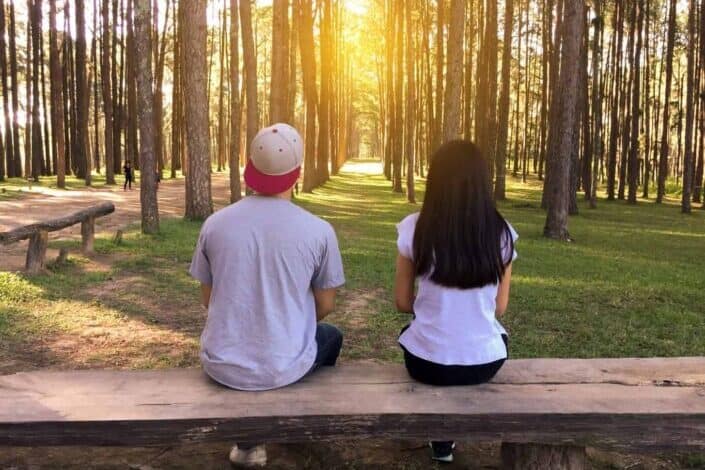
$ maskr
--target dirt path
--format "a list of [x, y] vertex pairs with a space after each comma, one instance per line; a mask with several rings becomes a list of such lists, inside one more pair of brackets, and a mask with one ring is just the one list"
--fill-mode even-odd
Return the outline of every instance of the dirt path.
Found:
[[[97, 219], [96, 226], [96, 233], [112, 233], [140, 220], [140, 203], [139, 186], [133, 186], [133, 191], [124, 191], [121, 185], [112, 187], [90, 188], [67, 191], [36, 187], [19, 198], [0, 202], [0, 232], [48, 219], [64, 216], [89, 206], [103, 202], [111, 202], [117, 207], [113, 214]], [[184, 180], [166, 180], [162, 182], [158, 193], [160, 217], [179, 217], [184, 215]], [[23, 269], [28, 241], [0, 247], [0, 271], [14, 271]], [[214, 203], [217, 209], [227, 204], [229, 200], [229, 184], [227, 174], [215, 172], [212, 176], [212, 187]], [[50, 240], [69, 239], [80, 239], [80, 224], [62, 230], [50, 233]], [[55, 250], [49, 250], [48, 257], [55, 257]]]

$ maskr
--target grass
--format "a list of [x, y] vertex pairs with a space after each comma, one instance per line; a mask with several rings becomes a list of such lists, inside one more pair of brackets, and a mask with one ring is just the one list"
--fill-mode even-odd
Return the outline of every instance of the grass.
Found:
[[[511, 334], [511, 357], [600, 357], [705, 355], [705, 315], [701, 312], [705, 302], [700, 255], [705, 239], [705, 211], [696, 209], [692, 215], [682, 215], [673, 202], [662, 205], [641, 201], [636, 207], [620, 202], [600, 201], [596, 211], [581, 203], [580, 215], [570, 218], [570, 230], [575, 243], [554, 242], [541, 237], [545, 214], [540, 208], [540, 188], [537, 182], [510, 181], [507, 200], [499, 208], [519, 232], [510, 306], [504, 320]], [[122, 244], [116, 245], [108, 238], [96, 239], [97, 259], [89, 260], [73, 254], [66, 265], [52, 267], [49, 277], [0, 273], [0, 337], [8, 339], [0, 349], [0, 365], [4, 359], [24, 367], [51, 365], [70, 367], [116, 366], [121, 367], [150, 367], [196, 365], [197, 343], [204, 316], [198, 304], [196, 283], [186, 274], [200, 223], [166, 218], [159, 236], [144, 236], [135, 225], [126, 231]], [[341, 294], [340, 310], [330, 318], [346, 331], [345, 359], [371, 358], [386, 361], [400, 361], [396, 335], [409, 318], [394, 311], [391, 296], [395, 254], [395, 224], [421, 206], [407, 203], [402, 195], [392, 194], [384, 177], [354, 172], [358, 164], [313, 193], [297, 197], [297, 203], [331, 222], [337, 230], [348, 282]], [[12, 349], [30, 354], [38, 342], [44, 349], [38, 360], [13, 357]], [[53, 244], [77, 250], [77, 241]], [[423, 181], [419, 182], [419, 201], [423, 195]]]

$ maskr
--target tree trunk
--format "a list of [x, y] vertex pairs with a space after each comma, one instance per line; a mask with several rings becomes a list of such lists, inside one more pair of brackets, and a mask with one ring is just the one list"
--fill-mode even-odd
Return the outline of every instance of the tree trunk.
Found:
[[642, 46], [642, 37], [644, 18], [644, 0], [638, 0], [634, 8], [638, 8], [637, 19], [637, 36], [636, 47], [632, 64], [634, 71], [633, 75], [632, 94], [632, 114], [631, 143], [629, 156], [628, 193], [628, 203], [632, 204], [636, 204], [638, 182], [639, 164], [639, 134], [640, 130], [639, 126], [640, 108], [640, 84], [641, 80], [640, 71], [641, 54]]
[[412, 3], [405, 3], [406, 35], [406, 71], [407, 79], [405, 123], [406, 121], [405, 140], [405, 148], [404, 152], [407, 160], [407, 200], [411, 203], [415, 203], [414, 166], [415, 159], [414, 150], [414, 134], [416, 122], [416, 89], [414, 63], [414, 57], [415, 51], [412, 32]]
[[545, 188], [547, 195], [547, 216], [544, 236], [561, 240], [570, 240], [568, 229], [568, 219], [570, 180], [570, 158], [572, 149], [577, 145], [577, 139], [575, 134], [578, 96], [574, 91], [578, 88], [579, 70], [581, 64], [580, 53], [584, 24], [583, 18], [584, 0], [565, 0], [565, 8], [561, 46], [561, 61], [559, 79], [552, 104], [557, 109], [550, 114], [558, 121], [554, 123], [556, 131], [547, 157], [551, 160], [551, 185]]
[[251, 0], [240, 0], [240, 14], [243, 49], [246, 91], [247, 121], [247, 130], [246, 151], [249, 151], [249, 147], [258, 131], [259, 123], [257, 88], [257, 70], [256, 53], [252, 25]]
[[447, 49], [448, 68], [446, 75], [446, 85], [444, 99], [443, 124], [443, 140], [447, 141], [460, 138], [461, 134], [461, 100], [463, 65], [463, 52], [465, 21], [465, 0], [451, 0], [450, 9], [450, 19]]
[[[50, 24], [50, 81], [51, 111], [53, 146], [57, 156], [56, 163], [57, 186], [61, 189], [65, 187], [66, 160], [65, 159], [64, 110], [63, 106], [64, 102], [63, 94], [62, 73], [59, 54], [56, 18], [56, 2], [59, 0], [50, 0], [50, 14], [49, 18]], [[10, 125], [6, 114], [6, 135], [9, 135]], [[0, 54], [4, 60], [4, 49]], [[5, 96], [5, 105], [7, 110], [7, 99]], [[4, 87], [7, 85], [4, 78]]]
[[113, 45], [111, 38], [109, 8], [110, 0], [102, 0], [102, 32], [101, 55], [101, 83], [104, 119], [105, 123], [104, 128], [106, 172], [106, 184], [110, 185], [115, 184], [114, 170], [113, 119], [113, 109], [111, 75], [111, 49]]
[[683, 184], [681, 204], [681, 209], [683, 213], [691, 213], [691, 200], [693, 187], [694, 169], [693, 144], [695, 79], [695, 50], [697, 42], [696, 39], [696, 12], [697, 6], [695, 0], [690, 0], [688, 27], [689, 31], [687, 47], [687, 78], [685, 132], [685, 147], [683, 163]]
[[230, 120], [229, 162], [230, 176], [230, 202], [233, 203], [241, 200], [240, 165], [241, 118], [240, 88], [239, 49], [239, 38], [238, 29], [239, 27], [238, 0], [230, 0], [231, 23], [230, 28]]
[[[289, 60], [289, 0], [274, 0], [272, 3], [272, 13], [273, 17], [272, 26], [272, 57], [271, 68], [270, 99], [270, 124], [281, 122], [288, 122], [288, 96], [289, 92], [288, 85], [289, 76], [288, 72]], [[325, 34], [322, 30], [321, 35]]]
[[88, 148], [89, 93], [87, 81], [86, 57], [87, 49], [86, 42], [85, 9], [84, 0], [76, 0], [76, 6], [75, 10], [76, 20], [76, 46], [75, 50], [76, 72], [76, 104], [77, 128], [76, 132], [77, 140], [74, 146], [74, 154], [78, 161], [79, 177], [84, 178], [87, 186], [91, 186], [91, 170], [92, 164], [89, 153]]
[[3, 103], [4, 111], [4, 160], [7, 166], [7, 177], [16, 177], [13, 138], [12, 131], [10, 101], [10, 92], [8, 84], [8, 70], [6, 44], [6, 21], [4, 0], [0, 0], [0, 72], [2, 76]]
[[601, 52], [601, 44], [600, 40], [604, 20], [602, 16], [602, 0], [596, 0], [595, 5], [595, 18], [593, 21], [594, 33], [592, 47], [592, 116], [593, 124], [592, 149], [592, 161], [593, 165], [589, 195], [590, 208], [596, 208], [597, 198], [597, 181], [599, 161], [602, 155], [603, 144], [602, 125], [602, 95], [601, 72], [600, 66], [602, 57]]
[[322, 184], [329, 180], [330, 175], [329, 171], [330, 153], [330, 117], [332, 73], [331, 66], [331, 54], [330, 45], [332, 16], [331, 11], [331, 0], [320, 0], [322, 4], [322, 15], [320, 31], [320, 52], [321, 74], [320, 103], [318, 115], [319, 123], [318, 145], [317, 152], [317, 178], [318, 184]]
[[154, 145], [155, 141], [155, 122], [153, 113], [154, 97], [153, 93], [152, 58], [151, 0], [135, 0], [135, 21], [136, 57], [137, 103], [139, 127], [139, 148], [141, 175], [140, 192], [142, 233], [155, 233], [159, 232], [159, 218], [157, 194], [157, 165]]
[[12, 176], [18, 177], [22, 176], [22, 165], [21, 150], [19, 132], [19, 118], [18, 114], [19, 108], [19, 93], [17, 52], [16, 41], [16, 27], [14, 1], [11, 1], [9, 8], [9, 31], [8, 31], [10, 55], [9, 59], [10, 65], [10, 78], [12, 93], [12, 137], [13, 147], [12, 145], [14, 165], [13, 163], [14, 173]]
[[503, 200], [506, 198], [505, 191], [507, 140], [509, 121], [510, 81], [512, 30], [514, 11], [514, 0], [505, 0], [505, 13], [503, 45], [502, 60], [502, 87], [500, 92], [499, 107], [499, 114], [495, 171], [496, 171], [495, 189], [494, 194], [496, 200]]
[[316, 185], [316, 162], [315, 157], [316, 135], [316, 115], [317, 101], [316, 78], [313, 31], [313, 16], [311, 0], [297, 0], [297, 5], [300, 49], [303, 79], [303, 86], [306, 110], [306, 125], [304, 171], [303, 192], [311, 192]]
[[190, 0], [185, 6], [185, 16], [188, 20], [183, 23], [184, 43], [183, 70], [185, 105], [186, 137], [188, 156], [188, 172], [186, 178], [186, 217], [190, 219], [206, 219], [213, 211], [211, 192], [210, 165], [210, 150], [207, 91], [207, 63], [206, 59], [207, 39], [207, 18], [206, 14], [207, 4], [206, 0]]

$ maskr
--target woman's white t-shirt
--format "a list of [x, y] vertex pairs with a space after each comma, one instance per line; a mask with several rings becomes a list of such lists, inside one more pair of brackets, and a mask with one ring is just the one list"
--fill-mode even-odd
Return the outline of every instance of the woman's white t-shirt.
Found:
[[[399, 338], [400, 344], [413, 355], [431, 362], [446, 365], [476, 365], [490, 363], [507, 357], [507, 350], [501, 335], [507, 333], [495, 317], [496, 299], [499, 284], [492, 284], [479, 288], [464, 289], [443, 287], [433, 282], [425, 275], [418, 278], [418, 289], [414, 304], [415, 317], [408, 328]], [[407, 217], [397, 225], [398, 234], [397, 245], [400, 254], [413, 261], [413, 243], [415, 228], [420, 213], [416, 213]], [[506, 239], [502, 244], [506, 260], [511, 246]], [[517, 241], [518, 235], [512, 226], [508, 224], [513, 241]], [[512, 262], [517, 256], [516, 249], [512, 254]]]

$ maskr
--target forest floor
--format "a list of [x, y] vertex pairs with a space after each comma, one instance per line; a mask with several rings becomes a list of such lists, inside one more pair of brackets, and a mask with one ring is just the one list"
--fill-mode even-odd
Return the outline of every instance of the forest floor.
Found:
[[[19, 272], [25, 255], [23, 246], [0, 247], [0, 312], [0, 374], [36, 369], [197, 367], [198, 338], [206, 315], [198, 303], [197, 286], [186, 272], [201, 223], [183, 221], [183, 181], [164, 181], [159, 191], [162, 231], [154, 237], [139, 234], [139, 192], [105, 187], [59, 191], [48, 188], [36, 195], [6, 191], [13, 196], [0, 199], [0, 231], [106, 200], [115, 202], [117, 211], [99, 221], [95, 255], [89, 258], [80, 255], [78, 230], [61, 231], [51, 240], [51, 248], [68, 247], [72, 253], [64, 265], [50, 264], [48, 275], [28, 276]], [[705, 355], [705, 323], [701, 257], [705, 239], [705, 210], [685, 217], [673, 202], [660, 206], [642, 200], [637, 207], [600, 200], [596, 211], [581, 203], [579, 215], [570, 219], [570, 229], [575, 242], [567, 244], [545, 240], [541, 235], [545, 214], [540, 208], [540, 187], [537, 181], [524, 184], [510, 179], [507, 199], [499, 208], [520, 234], [510, 306], [505, 318], [511, 337], [511, 357], [595, 357]], [[394, 270], [396, 223], [420, 206], [407, 203], [404, 196], [392, 194], [376, 163], [349, 162], [340, 174], [314, 193], [296, 198], [299, 204], [330, 221], [337, 229], [348, 280], [337, 311], [329, 320], [342, 328], [346, 337], [341, 360], [363, 359], [400, 362], [395, 336], [409, 318], [394, 311], [390, 293]], [[106, 449], [82, 448], [0, 449], [0, 468], [229, 468], [225, 459], [229, 443], [152, 449]], [[430, 468], [425, 443], [382, 441], [270, 446], [272, 468]], [[670, 455], [657, 458], [590, 451], [593, 468], [705, 468], [704, 455]], [[460, 444], [454, 468], [496, 468], [499, 459], [497, 444]], [[228, 201], [227, 175], [214, 174], [213, 185], [216, 208]], [[120, 246], [111, 240], [117, 228], [126, 231]], [[423, 195], [423, 181], [419, 181], [419, 201]]]

